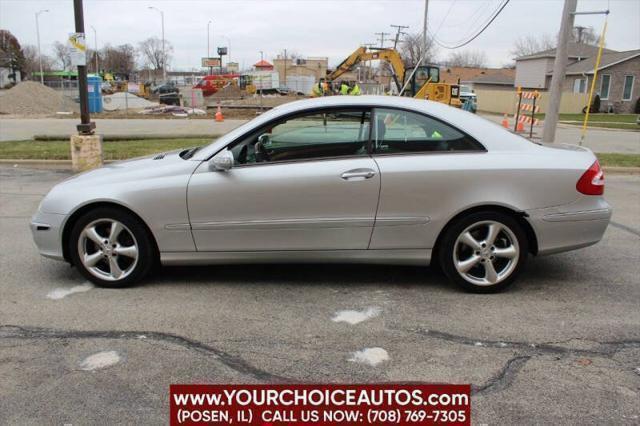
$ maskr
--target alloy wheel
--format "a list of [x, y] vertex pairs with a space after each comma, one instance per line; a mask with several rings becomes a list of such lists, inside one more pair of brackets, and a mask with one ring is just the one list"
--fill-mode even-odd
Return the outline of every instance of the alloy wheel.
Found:
[[118, 281], [127, 277], [136, 267], [139, 256], [139, 246], [132, 232], [120, 221], [113, 219], [99, 219], [87, 224], [80, 234], [78, 241], [78, 252], [80, 260], [88, 272], [98, 278], [108, 281]]
[[500, 222], [488, 220], [475, 223], [465, 229], [458, 237], [454, 245], [453, 259], [455, 268], [463, 279], [475, 285], [482, 286], [490, 286], [500, 283], [509, 277], [517, 267], [520, 251], [517, 238], [511, 229]]

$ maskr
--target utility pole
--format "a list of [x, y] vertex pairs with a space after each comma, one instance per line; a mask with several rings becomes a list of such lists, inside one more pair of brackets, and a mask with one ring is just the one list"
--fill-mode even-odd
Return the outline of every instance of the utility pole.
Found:
[[374, 33], [375, 35], [379, 35], [380, 37], [380, 48], [384, 48], [384, 41], [385, 35], [389, 35], [391, 33], [382, 32], [378, 32], [380, 33]]
[[407, 34], [401, 30], [409, 28], [409, 26], [397, 25], [389, 25], [397, 29], [396, 36], [394, 42], [394, 51], [397, 47], [397, 43], [398, 45], [399, 39], [401, 34]]
[[287, 49], [284, 49], [284, 86], [287, 87], [286, 77], [287, 71]]
[[37, 40], [38, 54], [39, 62], [40, 76], [41, 84], [45, 85], [44, 84], [43, 72], [42, 59], [40, 43], [39, 22], [38, 16], [42, 13], [50, 11], [46, 9], [38, 11], [35, 15], [36, 22]]
[[93, 25], [91, 25], [91, 27], [94, 33], [94, 44], [95, 64], [95, 72], [97, 76], [99, 73], [99, 68], [98, 49], [97, 36], [97, 32]]
[[[421, 57], [425, 59], [426, 59], [427, 47], [427, 35], [428, 13], [428, 0], [425, 0], [424, 14], [423, 31], [423, 49]], [[419, 62], [417, 66], [422, 65]]]
[[574, 22], [577, 0], [565, 0], [563, 9], [560, 29], [550, 89], [550, 97], [548, 109], [545, 116], [542, 142], [549, 143], [554, 142], [558, 119], [559, 109], [562, 93], [562, 85], [565, 78], [568, 59], [568, 45]]
[[[90, 121], [90, 117], [88, 105], [88, 94], [87, 71], [86, 65], [78, 65], [78, 80], [80, 104], [81, 124], [77, 125], [77, 129], [81, 135], [91, 135], [96, 124]], [[84, 34], [84, 26], [83, 7], [82, 0], [74, 0], [74, 7], [75, 29], [76, 33]]]

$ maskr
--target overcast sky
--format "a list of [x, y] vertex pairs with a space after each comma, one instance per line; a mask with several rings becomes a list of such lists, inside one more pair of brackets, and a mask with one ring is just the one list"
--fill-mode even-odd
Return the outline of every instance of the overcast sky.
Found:
[[[114, 45], [129, 43], [137, 47], [138, 42], [148, 37], [161, 35], [160, 13], [147, 8], [152, 5], [164, 11], [166, 39], [174, 46], [172, 68], [188, 70], [199, 66], [200, 60], [207, 52], [207, 22], [213, 20], [213, 46], [230, 46], [231, 59], [247, 67], [260, 59], [259, 50], [264, 51], [265, 59], [271, 59], [285, 48], [305, 56], [326, 56], [334, 66], [362, 43], [376, 42], [376, 32], [394, 32], [390, 24], [409, 25], [409, 32], [421, 32], [424, 0], [396, 0], [392, 1], [358, 0], [323, 1], [303, 0], [292, 1], [272, 0], [237, 1], [196, 0], [84, 0], [86, 40], [92, 48], [95, 42], [92, 26], [97, 30], [98, 48], [107, 43]], [[487, 54], [489, 65], [498, 67], [512, 60], [509, 53], [517, 37], [542, 34], [557, 35], [563, 2], [559, 0], [511, 0], [502, 13], [482, 35], [463, 49], [480, 50]], [[51, 55], [53, 42], [65, 40], [74, 29], [72, 0], [0, 0], [0, 28], [10, 30], [23, 45], [36, 43], [35, 13], [43, 8], [50, 11], [39, 16], [42, 51]], [[443, 44], [452, 45], [472, 35], [500, 4], [502, 0], [430, 0], [429, 5], [429, 28]], [[616, 50], [640, 49], [640, 0], [578, 0], [578, 11], [611, 9], [606, 39], [607, 47]], [[577, 16], [576, 25], [592, 26], [600, 33], [605, 16]], [[440, 47], [437, 59], [445, 59], [450, 51]]]

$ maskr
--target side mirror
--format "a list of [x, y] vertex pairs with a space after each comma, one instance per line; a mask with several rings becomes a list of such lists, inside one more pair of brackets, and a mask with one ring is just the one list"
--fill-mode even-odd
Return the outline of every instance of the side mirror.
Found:
[[231, 151], [226, 148], [225, 149], [216, 154], [209, 162], [209, 169], [212, 171], [226, 171], [230, 170], [233, 166], [234, 162], [234, 157]]

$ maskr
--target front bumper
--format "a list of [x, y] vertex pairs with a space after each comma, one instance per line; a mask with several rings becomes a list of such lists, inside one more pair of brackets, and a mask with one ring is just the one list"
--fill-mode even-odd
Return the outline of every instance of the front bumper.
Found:
[[538, 255], [550, 254], [572, 250], [592, 245], [600, 241], [610, 221], [612, 210], [610, 206], [602, 197], [592, 199], [582, 200], [567, 206], [528, 211], [528, 219], [535, 231], [538, 242]]
[[64, 260], [62, 245], [62, 229], [67, 215], [46, 213], [39, 211], [33, 217], [30, 226], [34, 241], [41, 255], [50, 258], [57, 260]]

